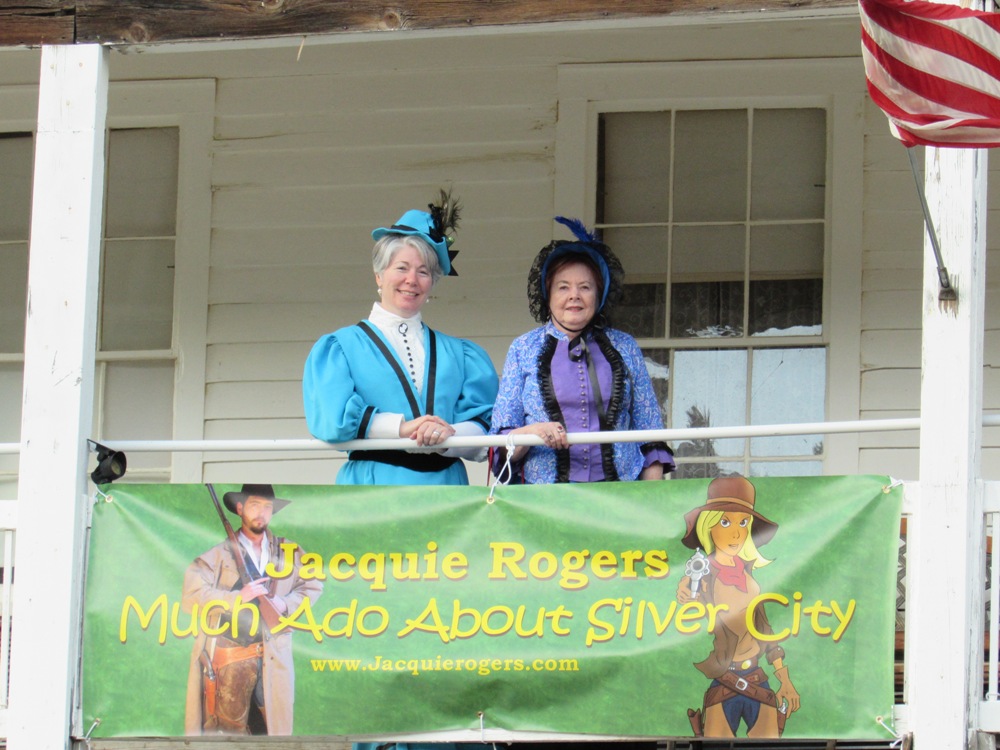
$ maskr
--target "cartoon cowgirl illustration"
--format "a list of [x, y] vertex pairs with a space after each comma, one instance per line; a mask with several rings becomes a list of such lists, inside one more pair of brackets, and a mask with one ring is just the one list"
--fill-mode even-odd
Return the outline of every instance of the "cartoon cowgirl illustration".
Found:
[[[677, 600], [682, 603], [694, 600], [726, 607], [719, 610], [714, 630], [714, 649], [707, 659], [694, 664], [711, 682], [704, 696], [702, 709], [687, 711], [696, 736], [717, 737], [735, 737], [741, 721], [745, 722], [749, 738], [775, 738], [781, 736], [787, 716], [800, 708], [800, 696], [788, 676], [788, 667], [783, 664], [784, 651], [776, 642], [761, 642], [751, 634], [746, 622], [747, 606], [761, 592], [752, 572], [772, 562], [760, 556], [758, 548], [770, 541], [779, 527], [755, 510], [755, 487], [742, 476], [720, 477], [709, 483], [707, 503], [685, 513], [686, 531], [682, 543], [689, 548], [699, 550], [690, 562], [677, 590]], [[761, 605], [753, 610], [753, 631], [765, 635], [773, 632]], [[760, 663], [763, 657], [771, 664], [780, 686], [774, 691]]]

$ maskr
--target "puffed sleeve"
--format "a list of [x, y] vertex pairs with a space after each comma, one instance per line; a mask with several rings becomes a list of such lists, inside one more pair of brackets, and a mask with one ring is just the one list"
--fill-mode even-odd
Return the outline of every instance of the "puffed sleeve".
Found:
[[374, 405], [366, 404], [356, 391], [353, 377], [346, 354], [335, 333], [320, 338], [313, 347], [305, 363], [302, 383], [305, 415], [309, 431], [316, 438], [329, 442], [340, 442], [367, 437], [370, 420], [377, 410]]
[[523, 369], [520, 362], [520, 350], [517, 339], [509, 349], [500, 380], [499, 391], [493, 409], [492, 422], [490, 430], [491, 434], [502, 434], [525, 425], [525, 410], [523, 398], [525, 379]]
[[494, 366], [485, 349], [473, 342], [462, 339], [461, 344], [463, 363], [464, 378], [454, 412], [453, 423], [474, 422], [486, 433], [490, 427], [491, 415], [498, 389], [498, 377]]

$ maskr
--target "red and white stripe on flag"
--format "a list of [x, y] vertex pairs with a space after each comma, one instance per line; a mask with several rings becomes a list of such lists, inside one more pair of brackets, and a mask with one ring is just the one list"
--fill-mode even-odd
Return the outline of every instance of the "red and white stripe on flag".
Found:
[[1000, 147], [1000, 14], [970, 10], [953, 5], [914, 0], [859, 0], [862, 28], [862, 49], [869, 93], [874, 101], [887, 115], [892, 133], [908, 146], [919, 145], [951, 147]]

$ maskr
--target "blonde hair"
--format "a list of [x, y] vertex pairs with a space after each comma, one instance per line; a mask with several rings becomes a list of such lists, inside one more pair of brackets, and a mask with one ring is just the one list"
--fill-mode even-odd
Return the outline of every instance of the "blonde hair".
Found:
[[[715, 548], [711, 535], [711, 529], [720, 523], [726, 512], [721, 510], [705, 510], [699, 513], [695, 526], [698, 539], [703, 549], [707, 555], [711, 555]], [[749, 520], [747, 528], [747, 537], [740, 551], [738, 556], [745, 561], [754, 563], [754, 567], [760, 568], [770, 564], [772, 560], [762, 557], [753, 540], [752, 529], [754, 518], [753, 514], [748, 514]]]

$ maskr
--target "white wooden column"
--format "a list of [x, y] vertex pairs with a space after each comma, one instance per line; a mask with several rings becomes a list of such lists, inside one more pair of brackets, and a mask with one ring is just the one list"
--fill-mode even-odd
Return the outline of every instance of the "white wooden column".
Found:
[[88, 504], [87, 441], [92, 425], [94, 361], [104, 167], [108, 76], [107, 51], [96, 45], [43, 47], [41, 65], [30, 243], [14, 594], [8, 748], [12, 750], [59, 750], [70, 747], [78, 670], [83, 571], [83, 544]]
[[920, 494], [916, 511], [908, 527], [908, 588], [906, 633], [907, 704], [910, 727], [917, 750], [962, 750], [969, 747], [982, 687], [982, 610], [985, 587], [984, 538], [981, 461], [986, 211], [986, 151], [970, 149], [926, 149], [925, 180], [928, 206], [937, 230], [942, 257], [958, 295], [957, 303], [940, 302], [937, 267], [929, 240], [925, 241], [920, 446]]

